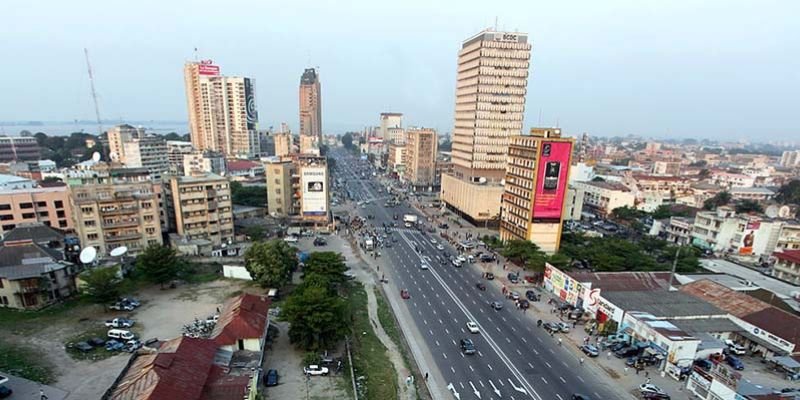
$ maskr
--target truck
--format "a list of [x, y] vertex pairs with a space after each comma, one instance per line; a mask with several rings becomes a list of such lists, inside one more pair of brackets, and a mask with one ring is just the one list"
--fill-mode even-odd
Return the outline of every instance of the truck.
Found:
[[366, 239], [364, 243], [366, 251], [367, 250], [373, 250], [374, 248], [374, 243], [372, 239]]
[[416, 215], [410, 214], [405, 214], [403, 218], [404, 223], [405, 227], [410, 228], [418, 222], [418, 218]]

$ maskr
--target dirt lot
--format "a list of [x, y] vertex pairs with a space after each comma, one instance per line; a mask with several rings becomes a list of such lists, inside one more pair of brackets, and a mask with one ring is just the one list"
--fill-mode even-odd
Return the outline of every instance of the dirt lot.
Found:
[[22, 321], [0, 327], [4, 339], [12, 343], [22, 343], [38, 348], [46, 355], [48, 363], [54, 367], [58, 376], [53, 386], [70, 392], [68, 400], [98, 399], [113, 382], [128, 360], [128, 352], [98, 361], [78, 361], [69, 356], [64, 349], [64, 342], [69, 338], [97, 327], [102, 321], [118, 316], [127, 316], [137, 321], [133, 331], [145, 339], [153, 338], [170, 339], [180, 335], [182, 325], [190, 322], [195, 318], [204, 318], [214, 313], [225, 299], [242, 291], [258, 291], [242, 281], [219, 280], [210, 282], [164, 290], [154, 287], [141, 290], [133, 296], [142, 301], [142, 307], [132, 312], [106, 312], [98, 305], [82, 305], [68, 309], [63, 312]]

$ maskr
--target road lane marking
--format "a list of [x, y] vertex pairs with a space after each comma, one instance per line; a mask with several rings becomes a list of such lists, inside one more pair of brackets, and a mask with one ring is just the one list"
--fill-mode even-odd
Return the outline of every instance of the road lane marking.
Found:
[[487, 364], [488, 369], [492, 371], [493, 371], [493, 369], [490, 364]]
[[548, 369], [550, 369], [553, 367], [548, 363], [550, 362], [545, 361], [546, 366], [547, 364]]
[[442, 353], [444, 358], [447, 359], [446, 353]]
[[522, 352], [518, 349], [516, 349], [516, 352], [519, 354], [517, 355], [522, 355]]
[[556, 394], [557, 398], [560, 400], [565, 400], [558, 394]]
[[548, 384], [547, 380], [542, 376], [541, 379], [545, 384]]
[[562, 383], [566, 384], [567, 383], [566, 381], [563, 377], [559, 376], [559, 378], [562, 382]]
[[579, 375], [576, 375], [579, 380], [584, 383], [585, 383], [584, 379]]
[[527, 364], [530, 368], [534, 368], [534, 367], [529, 361]]
[[523, 337], [521, 337], [522, 341], [527, 344], [527, 340]]

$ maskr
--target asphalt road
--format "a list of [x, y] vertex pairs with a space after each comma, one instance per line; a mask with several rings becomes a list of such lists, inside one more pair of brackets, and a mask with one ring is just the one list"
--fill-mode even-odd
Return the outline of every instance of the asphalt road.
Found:
[[[618, 399], [621, 395], [581, 366], [575, 349], [567, 349], [558, 343], [558, 335], [552, 337], [516, 308], [511, 300], [507, 300], [494, 285], [487, 285], [487, 291], [479, 291], [475, 284], [482, 281], [481, 265], [467, 264], [460, 268], [439, 264], [435, 256], [457, 255], [456, 251], [439, 236], [401, 227], [395, 228], [392, 234], [400, 240], [391, 248], [379, 249], [385, 262], [389, 260], [386, 275], [396, 286], [409, 290], [410, 299], [404, 301], [429, 351], [455, 398], [466, 399], [507, 399], [568, 400], [577, 392], [595, 399]], [[365, 164], [339, 150], [336, 154], [338, 174], [333, 177], [345, 179], [356, 200], [371, 200], [359, 211], [364, 216], [370, 214], [374, 216], [370, 223], [380, 228], [383, 223], [391, 224], [394, 214], [419, 214], [406, 204], [390, 208], [383, 208], [387, 190], [372, 179], [360, 179], [360, 173], [365, 171]], [[471, 338], [478, 352], [473, 355], [463, 355], [458, 343], [461, 338]], [[480, 328], [480, 334], [470, 334], [466, 328], [467, 321], [474, 321]], [[493, 310], [488, 303], [492, 301], [501, 301], [504, 306], [502, 310]], [[426, 255], [433, 261], [424, 260], [431, 268], [424, 271], [419, 267]], [[436, 243], [445, 246], [445, 251], [436, 250]]]

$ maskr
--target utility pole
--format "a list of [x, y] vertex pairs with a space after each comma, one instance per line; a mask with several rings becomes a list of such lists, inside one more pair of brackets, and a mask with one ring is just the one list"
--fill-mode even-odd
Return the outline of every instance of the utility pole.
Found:
[[680, 245], [676, 251], [675, 256], [670, 274], [669, 280], [667, 288], [667, 291], [670, 291], [675, 273], [679, 256], [681, 249]]
[[94, 82], [93, 74], [91, 65], [89, 59], [88, 49], [84, 48], [85, 57], [86, 61], [92, 97], [93, 99], [98, 129], [99, 130], [98, 135], [102, 135], [103, 131], [96, 92]]

